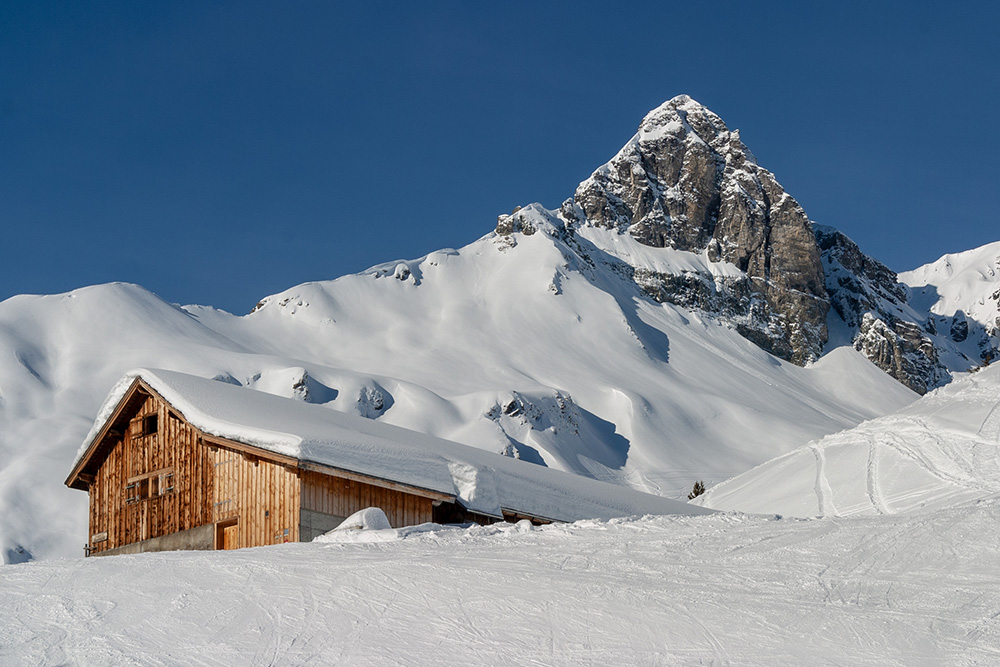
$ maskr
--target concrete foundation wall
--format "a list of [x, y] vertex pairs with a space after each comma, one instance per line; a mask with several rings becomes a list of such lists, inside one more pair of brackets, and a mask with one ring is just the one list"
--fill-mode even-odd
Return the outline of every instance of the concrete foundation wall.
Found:
[[178, 550], [212, 550], [214, 546], [214, 524], [207, 524], [190, 529], [122, 546], [114, 549], [92, 554], [94, 556], [102, 556]]
[[300, 508], [300, 513], [299, 538], [301, 542], [308, 542], [318, 536], [330, 531], [342, 523], [347, 517], [338, 516], [304, 508]]

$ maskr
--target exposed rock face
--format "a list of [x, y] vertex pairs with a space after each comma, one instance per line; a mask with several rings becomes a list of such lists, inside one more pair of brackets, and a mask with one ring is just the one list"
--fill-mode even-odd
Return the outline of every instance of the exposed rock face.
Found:
[[496, 233], [501, 236], [508, 236], [515, 232], [520, 232], [527, 236], [534, 234], [536, 230], [529, 220], [523, 215], [517, 215], [521, 209], [520, 205], [514, 209], [510, 215], [500, 215], [497, 222]]
[[864, 254], [852, 240], [837, 230], [817, 225], [814, 229], [818, 246], [821, 250], [827, 290], [831, 305], [849, 327], [855, 331], [853, 346], [875, 364], [906, 386], [921, 394], [948, 381], [950, 375], [940, 361], [937, 347], [931, 337], [937, 334], [933, 319], [916, 313], [907, 305], [907, 291], [894, 272], [880, 262]]
[[964, 314], [958, 312], [952, 319], [950, 330], [950, 336], [954, 342], [963, 342], [969, 337], [969, 327], [968, 322]]
[[906, 288], [898, 282], [897, 274], [881, 263], [863, 253], [855, 242], [834, 228], [817, 225], [814, 229], [816, 240], [822, 254], [827, 291], [831, 305], [846, 323], [853, 328], [859, 327], [865, 312], [876, 312], [883, 319], [895, 319], [891, 311], [906, 303]]
[[718, 116], [686, 96], [678, 96], [653, 111], [642, 121], [638, 133], [617, 155], [578, 187], [574, 199], [589, 224], [629, 233], [643, 244], [689, 251], [709, 250], [710, 259], [730, 262], [746, 273], [750, 281], [746, 310], [754, 308], [753, 319], [761, 325], [741, 328], [745, 335], [775, 354], [801, 364], [818, 357], [827, 338], [826, 317], [829, 308], [820, 257], [809, 220], [800, 206], [781, 187], [770, 172], [760, 167], [735, 130], [731, 132]]
[[634, 269], [632, 276], [637, 285], [648, 295], [658, 302], [674, 304], [689, 309], [719, 317], [729, 323], [744, 337], [779, 357], [798, 361], [792, 342], [801, 332], [801, 324], [796, 322], [789, 323], [781, 314], [770, 307], [765, 296], [757, 287], [754, 281], [748, 277], [736, 279], [718, 278], [713, 279], [697, 273], [671, 274], [654, 272], [644, 269]]
[[919, 394], [925, 394], [929, 389], [944, 383], [948, 378], [947, 370], [939, 363], [937, 351], [932, 341], [924, 335], [919, 327], [909, 322], [897, 321], [891, 326], [871, 313], [865, 313], [862, 318], [858, 334], [854, 342], [854, 347], [890, 375]]

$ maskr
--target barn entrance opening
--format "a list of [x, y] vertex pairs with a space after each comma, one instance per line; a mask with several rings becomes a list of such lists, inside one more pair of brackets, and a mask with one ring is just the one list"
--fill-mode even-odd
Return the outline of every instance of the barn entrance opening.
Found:
[[239, 548], [239, 526], [238, 519], [230, 519], [216, 524], [216, 529], [215, 548], [218, 550], [227, 550]]

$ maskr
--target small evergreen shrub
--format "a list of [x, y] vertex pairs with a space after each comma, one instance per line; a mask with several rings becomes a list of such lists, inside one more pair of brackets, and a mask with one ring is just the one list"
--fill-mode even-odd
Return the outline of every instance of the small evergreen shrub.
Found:
[[694, 485], [692, 491], [688, 495], [688, 500], [691, 500], [705, 493], [705, 487], [703, 481], [697, 481]]

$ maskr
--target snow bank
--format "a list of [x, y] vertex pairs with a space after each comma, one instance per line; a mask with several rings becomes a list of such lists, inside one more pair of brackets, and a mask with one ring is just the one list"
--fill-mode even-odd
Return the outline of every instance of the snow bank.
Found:
[[343, 521], [333, 532], [352, 530], [379, 530], [390, 529], [391, 526], [383, 510], [376, 507], [369, 507], [355, 513]]

